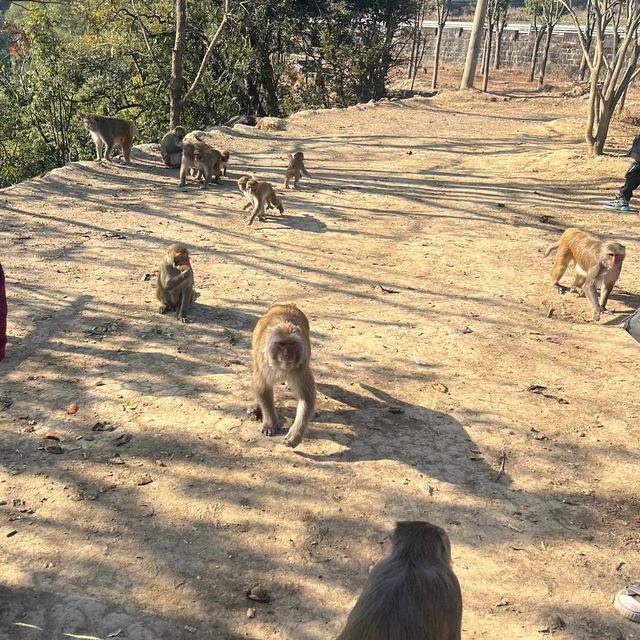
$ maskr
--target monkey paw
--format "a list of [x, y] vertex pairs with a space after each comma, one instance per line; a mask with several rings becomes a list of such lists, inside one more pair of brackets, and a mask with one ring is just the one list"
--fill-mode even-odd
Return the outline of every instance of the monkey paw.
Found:
[[246, 412], [248, 417], [252, 418], [253, 420], [260, 421], [263, 419], [262, 409], [258, 406], [253, 406], [248, 408]]
[[166, 305], [162, 305], [158, 307], [157, 311], [159, 314], [163, 314], [167, 311], [168, 307]]
[[291, 448], [294, 448], [298, 446], [302, 440], [302, 435], [297, 434], [293, 437], [291, 433], [288, 433], [283, 442], [284, 445]]
[[178, 318], [180, 322], [184, 323], [188, 323], [188, 320], [186, 316], [182, 316], [178, 315]]
[[269, 437], [274, 436], [277, 432], [278, 429], [277, 426], [270, 424], [263, 423], [262, 429], [262, 433]]

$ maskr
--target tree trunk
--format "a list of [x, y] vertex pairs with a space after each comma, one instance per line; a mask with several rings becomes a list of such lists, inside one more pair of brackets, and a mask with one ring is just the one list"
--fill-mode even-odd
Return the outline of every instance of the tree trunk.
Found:
[[409, 79], [415, 76], [414, 68], [414, 64], [416, 53], [418, 35], [420, 32], [420, 26], [418, 26], [418, 16], [416, 16], [416, 23], [415, 23], [412, 35], [412, 44], [409, 63], [408, 68], [408, 73], [407, 78]]
[[172, 129], [180, 124], [182, 106], [181, 101], [183, 63], [185, 45], [186, 9], [186, 0], [176, 0], [175, 7], [176, 17], [176, 29], [174, 45], [172, 57], [172, 67], [169, 87], [170, 91], [170, 120], [169, 127]]
[[437, 83], [441, 45], [444, 24], [440, 24], [438, 27], [438, 31], [435, 45], [434, 58], [434, 64], [431, 87], [432, 91], [436, 89]]
[[615, 102], [613, 101], [601, 103], [602, 108], [598, 125], [593, 141], [592, 154], [597, 156], [603, 154], [604, 147], [606, 140], [610, 124], [615, 108]]
[[482, 45], [482, 49], [481, 66], [480, 74], [484, 77], [485, 70], [486, 66], [487, 54], [487, 46], [488, 30], [486, 30]]
[[493, 36], [493, 26], [490, 24], [487, 32], [486, 45], [486, 52], [484, 68], [483, 83], [483, 88], [482, 90], [486, 92], [488, 87], [489, 72], [490, 66], [491, 52]]
[[460, 87], [461, 90], [473, 88], [474, 79], [484, 26], [488, 5], [488, 0], [477, 0], [472, 29], [470, 37], [464, 69]]
[[538, 80], [538, 90], [541, 90], [543, 88], [547, 62], [550, 45], [551, 38], [553, 30], [553, 26], [548, 24], [544, 50], [540, 68], [540, 72]]
[[546, 26], [542, 26], [536, 35], [536, 38], [534, 42], [534, 47], [532, 53], [530, 68], [529, 78], [529, 82], [533, 82], [534, 79], [535, 69], [539, 47], [542, 37], [546, 30]]
[[503, 33], [505, 27], [505, 23], [503, 22], [500, 27], [496, 32], [496, 47], [494, 57], [494, 66], [495, 70], [500, 69], [500, 64], [501, 44]]

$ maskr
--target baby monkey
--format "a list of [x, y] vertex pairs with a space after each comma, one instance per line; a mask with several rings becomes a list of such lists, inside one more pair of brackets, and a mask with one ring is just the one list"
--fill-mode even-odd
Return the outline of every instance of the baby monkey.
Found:
[[293, 188], [297, 187], [301, 174], [303, 174], [307, 177], [311, 177], [307, 171], [304, 164], [304, 156], [303, 152], [299, 151], [289, 156], [290, 158], [286, 172], [283, 187], [285, 189], [289, 187], [289, 181], [292, 177], [294, 181]]

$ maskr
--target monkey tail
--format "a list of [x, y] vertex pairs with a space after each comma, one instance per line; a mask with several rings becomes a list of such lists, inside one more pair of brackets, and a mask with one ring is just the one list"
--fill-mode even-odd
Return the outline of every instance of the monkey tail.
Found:
[[554, 244], [553, 244], [548, 247], [543, 257], [545, 258], [549, 256], [553, 251], [557, 250], [558, 246], [559, 246], [559, 242]]
[[147, 138], [142, 136], [139, 131], [135, 123], [133, 125], [133, 130], [134, 136], [143, 141], [144, 142], [150, 142], [150, 139]]

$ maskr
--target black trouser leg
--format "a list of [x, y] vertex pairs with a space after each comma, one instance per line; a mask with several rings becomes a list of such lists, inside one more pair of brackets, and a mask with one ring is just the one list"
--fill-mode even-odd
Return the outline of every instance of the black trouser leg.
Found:
[[625, 175], [625, 182], [619, 193], [625, 200], [629, 201], [633, 195], [633, 191], [640, 185], [640, 161], [633, 161]]

